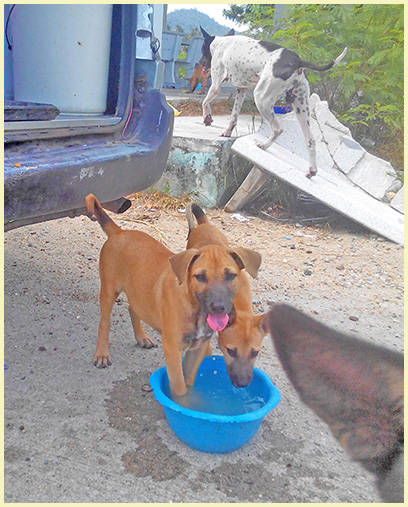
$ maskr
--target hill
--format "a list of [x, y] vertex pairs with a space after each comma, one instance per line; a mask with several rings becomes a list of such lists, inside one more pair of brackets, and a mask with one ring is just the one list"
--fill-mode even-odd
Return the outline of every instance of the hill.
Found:
[[181, 26], [185, 35], [191, 32], [193, 28], [199, 29], [201, 25], [210, 35], [224, 35], [231, 29], [218, 23], [209, 16], [201, 12], [194, 8], [190, 9], [179, 9], [172, 12], [167, 15], [167, 24], [171, 30], [175, 30], [177, 25]]

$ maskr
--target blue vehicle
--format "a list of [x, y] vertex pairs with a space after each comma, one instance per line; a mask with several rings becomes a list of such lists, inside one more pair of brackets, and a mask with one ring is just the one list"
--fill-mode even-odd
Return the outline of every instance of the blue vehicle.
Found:
[[166, 166], [173, 130], [173, 113], [160, 91], [163, 83], [164, 65], [159, 59], [161, 36], [166, 17], [166, 6], [147, 4], [133, 5], [17, 5], [5, 5], [5, 143], [4, 214], [5, 230], [67, 216], [76, 216], [85, 212], [84, 197], [93, 192], [107, 208], [116, 212], [124, 212], [131, 204], [124, 196], [151, 186], [160, 178]]

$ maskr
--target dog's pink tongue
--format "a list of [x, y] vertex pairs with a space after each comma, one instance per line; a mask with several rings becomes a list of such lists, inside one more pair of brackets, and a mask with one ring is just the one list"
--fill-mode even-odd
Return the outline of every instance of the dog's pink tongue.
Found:
[[226, 326], [230, 317], [226, 314], [222, 314], [218, 315], [214, 314], [209, 314], [207, 318], [207, 322], [211, 329], [215, 331], [222, 331]]

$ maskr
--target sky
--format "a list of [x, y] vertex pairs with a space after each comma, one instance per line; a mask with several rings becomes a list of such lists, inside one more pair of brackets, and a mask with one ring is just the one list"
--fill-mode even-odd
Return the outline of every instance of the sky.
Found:
[[167, 12], [169, 13], [175, 10], [182, 9], [196, 8], [199, 11], [209, 16], [216, 21], [222, 25], [241, 31], [245, 30], [246, 26], [244, 25], [239, 25], [230, 20], [222, 15], [223, 9], [227, 9], [230, 4], [218, 4], [210, 3], [212, 4], [190, 3], [192, 4], [186, 3], [182, 4], [168, 4], [168, 8]]

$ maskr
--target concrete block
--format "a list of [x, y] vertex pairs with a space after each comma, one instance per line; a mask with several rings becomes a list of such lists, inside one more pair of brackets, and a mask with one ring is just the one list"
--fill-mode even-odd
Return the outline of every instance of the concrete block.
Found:
[[[303, 133], [294, 112], [279, 117], [278, 118], [283, 131], [274, 143], [305, 159], [307, 166], [308, 154]], [[333, 169], [334, 164], [326, 145], [322, 139], [322, 134], [316, 121], [312, 117], [311, 122], [311, 131], [316, 143], [316, 159], [318, 167], [324, 168], [329, 171]], [[270, 131], [269, 126], [263, 123], [258, 132], [259, 137], [267, 137]]]
[[390, 163], [366, 152], [365, 152], [364, 156], [348, 174], [350, 180], [364, 190], [377, 199], [382, 199], [390, 186], [391, 186], [397, 176], [395, 171]]
[[[187, 194], [191, 196], [198, 204], [207, 208], [212, 208], [224, 205], [246, 177], [252, 165], [250, 162], [232, 152], [231, 146], [235, 139], [222, 138], [216, 136], [207, 138], [191, 137], [192, 134], [197, 134], [197, 128], [193, 123], [193, 127], [189, 132], [191, 136], [187, 136], [188, 124], [186, 121], [183, 125], [183, 134], [173, 136], [172, 145], [170, 149], [166, 170], [160, 179], [151, 189], [159, 190], [175, 197], [181, 197]], [[184, 118], [192, 121], [198, 118]], [[201, 129], [207, 129], [202, 124]]]
[[329, 152], [333, 157], [341, 142], [341, 137], [346, 136], [351, 138], [351, 133], [349, 129], [340, 123], [329, 109], [326, 101], [317, 102], [315, 98], [315, 105], [312, 111], [312, 117], [315, 117], [322, 135], [323, 139], [327, 146]]
[[328, 106], [327, 101], [321, 101], [317, 102], [313, 110], [316, 118], [319, 123], [321, 129], [323, 130], [326, 125], [331, 127], [346, 136], [351, 137], [351, 133], [349, 129], [338, 121], [334, 114], [330, 110]]
[[310, 108], [312, 116], [314, 115], [314, 110], [317, 103], [321, 102], [321, 100], [319, 96], [315, 93], [313, 93], [310, 95], [309, 102]]
[[255, 146], [256, 136], [246, 136], [237, 139], [233, 145], [232, 150], [253, 162], [258, 168], [277, 177], [299, 189], [303, 192], [311, 195], [328, 206], [384, 236], [402, 245], [404, 241], [404, 216], [399, 213], [383, 202], [373, 198], [349, 181], [344, 181], [344, 176], [339, 171], [335, 176], [319, 170], [317, 175], [310, 179], [305, 177], [304, 160], [298, 156], [274, 144], [266, 151]]
[[340, 135], [342, 136], [338, 136], [340, 142], [336, 150], [333, 155], [333, 159], [337, 165], [338, 169], [347, 174], [353, 169], [362, 158], [366, 152], [362, 146], [351, 138], [347, 137]]
[[404, 214], [404, 187], [400, 188], [400, 189], [392, 200], [390, 204], [391, 207], [403, 214]]

